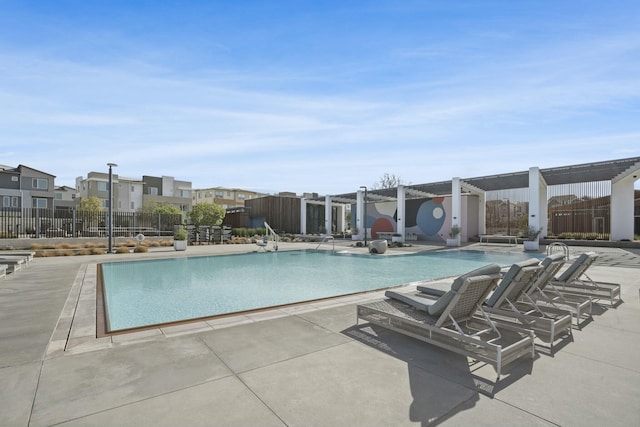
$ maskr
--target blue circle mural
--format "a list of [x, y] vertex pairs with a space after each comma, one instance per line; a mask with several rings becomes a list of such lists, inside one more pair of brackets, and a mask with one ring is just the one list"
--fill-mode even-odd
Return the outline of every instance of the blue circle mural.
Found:
[[418, 210], [416, 217], [416, 221], [417, 225], [424, 234], [429, 235], [436, 235], [443, 225], [446, 218], [446, 213], [442, 203], [444, 199], [442, 198], [435, 198], [433, 199], [422, 203]]

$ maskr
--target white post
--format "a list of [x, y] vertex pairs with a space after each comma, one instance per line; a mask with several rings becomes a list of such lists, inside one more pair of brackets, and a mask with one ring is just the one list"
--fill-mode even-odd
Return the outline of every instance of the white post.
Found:
[[331, 235], [332, 233], [332, 213], [331, 196], [327, 195], [326, 197], [325, 195], [325, 234], [327, 235]]
[[406, 205], [405, 201], [406, 197], [405, 187], [402, 185], [398, 185], [397, 190], [397, 222], [396, 233], [401, 235], [401, 242], [405, 242], [405, 215]]
[[358, 190], [356, 194], [357, 194], [356, 208], [356, 226], [358, 231], [356, 235], [358, 240], [361, 240], [364, 236], [365, 229], [364, 226], [364, 194], [362, 190]]
[[610, 240], [614, 241], [626, 239], [633, 241], [634, 237], [634, 183], [636, 179], [632, 175], [616, 182], [612, 182], [611, 206], [610, 219]]
[[[451, 211], [452, 218], [451, 225], [454, 226], [462, 227], [461, 208], [461, 183], [459, 177], [453, 177], [452, 180], [452, 192], [451, 197], [452, 213]], [[456, 237], [456, 238], [460, 244], [460, 233]]]
[[542, 228], [541, 236], [545, 236], [547, 233], [547, 186], [542, 175], [538, 167], [531, 167], [529, 170], [529, 211], [528, 224], [537, 230]]
[[300, 227], [301, 229], [300, 231], [302, 235], [306, 235], [306, 226], [307, 199], [303, 198], [302, 197], [301, 202]]

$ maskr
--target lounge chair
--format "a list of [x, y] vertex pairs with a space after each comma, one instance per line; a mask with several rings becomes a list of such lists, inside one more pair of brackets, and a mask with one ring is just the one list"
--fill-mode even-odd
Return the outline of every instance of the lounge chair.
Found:
[[8, 268], [8, 265], [4, 264], [0, 264], [0, 278], [6, 278], [6, 272]]
[[14, 273], [21, 270], [24, 265], [25, 267], [25, 260], [22, 258], [0, 257], [0, 264], [3, 264], [8, 266], [7, 272], [12, 273]]
[[582, 254], [558, 277], [551, 282], [563, 293], [581, 296], [585, 296], [600, 300], [604, 298], [609, 300], [610, 305], [615, 305], [621, 301], [620, 288], [620, 284], [594, 281], [586, 274], [586, 270], [594, 263], [598, 256], [595, 252], [588, 252]]
[[563, 253], [558, 253], [546, 257], [541, 263], [543, 270], [531, 287], [524, 293], [521, 299], [528, 302], [533, 301], [544, 311], [550, 313], [561, 313], [569, 311], [575, 320], [577, 328], [581, 328], [582, 322], [591, 319], [591, 310], [592, 302], [591, 297], [571, 294], [563, 292], [553, 285], [552, 281], [555, 280], [555, 276], [565, 263]]
[[[543, 269], [538, 260], [534, 258], [530, 259], [514, 264], [508, 269], [494, 291], [484, 303], [482, 307], [494, 321], [501, 323], [508, 323], [528, 329], [532, 329], [538, 337], [548, 339], [552, 351], [554, 342], [561, 336], [572, 336], [571, 312], [560, 310], [545, 310], [537, 305], [533, 300], [522, 301], [523, 295], [536, 281]], [[418, 290], [429, 295], [438, 296], [442, 291], [421, 286], [417, 286]]]
[[23, 261], [22, 266], [24, 268], [28, 267], [34, 256], [30, 256], [25, 254], [0, 254], [0, 259], [9, 260], [21, 260]]
[[35, 255], [35, 251], [25, 251], [15, 250], [11, 250], [9, 251], [0, 251], [0, 257], [7, 257], [5, 256], [14, 257], [20, 257], [24, 258], [27, 264], [30, 264], [33, 260]]
[[[430, 298], [424, 294], [411, 295], [390, 291], [385, 293], [390, 299], [364, 304], [357, 306], [357, 318], [469, 357], [492, 365], [495, 369], [499, 380], [503, 366], [525, 355], [535, 356], [533, 331], [510, 325], [498, 325], [488, 317], [480, 306], [498, 282], [500, 267], [495, 263], [456, 278], [450, 290], [437, 299]], [[482, 316], [477, 315], [478, 311]]]

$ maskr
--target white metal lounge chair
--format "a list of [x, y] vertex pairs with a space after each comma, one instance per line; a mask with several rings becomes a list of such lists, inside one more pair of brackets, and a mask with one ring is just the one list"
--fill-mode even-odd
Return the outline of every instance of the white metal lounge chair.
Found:
[[594, 263], [598, 256], [595, 252], [588, 252], [582, 254], [558, 277], [551, 282], [564, 293], [576, 295], [587, 296], [597, 300], [607, 299], [612, 306], [621, 301], [620, 288], [620, 284], [595, 281], [586, 274], [586, 270]]
[[562, 292], [552, 282], [555, 278], [555, 276], [564, 264], [564, 256], [561, 252], [547, 257], [541, 262], [543, 270], [531, 287], [523, 295], [521, 299], [525, 301], [533, 300], [538, 306], [542, 310], [549, 313], [563, 313], [567, 311], [571, 313], [577, 327], [581, 328], [582, 322], [591, 319], [591, 308], [592, 304], [591, 297]]
[[500, 278], [498, 265], [493, 264], [483, 269], [486, 274], [476, 271], [460, 277], [455, 280], [450, 290], [438, 299], [433, 299], [426, 296], [403, 294], [388, 290], [385, 295], [392, 299], [357, 305], [357, 318], [469, 357], [492, 365], [495, 369], [499, 380], [503, 366], [525, 355], [535, 356], [534, 333], [530, 330], [510, 325], [498, 325], [488, 317], [480, 306]]
[[[492, 319], [500, 323], [507, 323], [533, 330], [538, 337], [548, 339], [551, 351], [555, 341], [561, 336], [572, 337], [572, 325], [570, 312], [558, 310], [546, 311], [537, 306], [533, 300], [525, 301], [519, 301], [523, 295], [534, 283], [539, 276], [543, 268], [537, 259], [533, 258], [512, 265], [505, 274], [494, 291], [484, 303], [483, 308]], [[442, 291], [421, 286], [417, 286], [419, 291], [435, 296], [439, 295]]]
[[6, 278], [6, 272], [8, 268], [8, 265], [4, 264], [0, 264], [0, 278]]
[[0, 257], [0, 263], [3, 264], [8, 265], [8, 267], [7, 272], [14, 273], [21, 270], [25, 264], [25, 260], [22, 258]]

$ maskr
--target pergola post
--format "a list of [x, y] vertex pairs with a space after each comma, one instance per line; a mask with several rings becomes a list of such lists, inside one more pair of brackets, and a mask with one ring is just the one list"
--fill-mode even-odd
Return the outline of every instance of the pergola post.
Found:
[[405, 201], [406, 197], [405, 188], [403, 185], [398, 185], [397, 190], [397, 224], [396, 233], [401, 235], [401, 242], [405, 242], [405, 215], [406, 205]]
[[327, 195], [326, 197], [325, 195], [325, 234], [328, 235], [332, 234], [332, 205], [331, 196]]
[[306, 235], [307, 223], [306, 225], [307, 219], [307, 199], [302, 197], [301, 202], [300, 224], [300, 231], [302, 235]]
[[615, 182], [612, 181], [611, 192], [610, 227], [610, 240], [614, 241], [623, 240], [629, 240], [633, 241], [634, 237], [634, 184], [636, 179], [633, 175]]
[[[459, 177], [452, 178], [451, 209], [451, 227], [457, 226], [462, 228], [461, 219], [461, 207], [462, 203], [461, 192], [461, 181]], [[456, 238], [460, 244], [461, 235], [457, 235]]]

